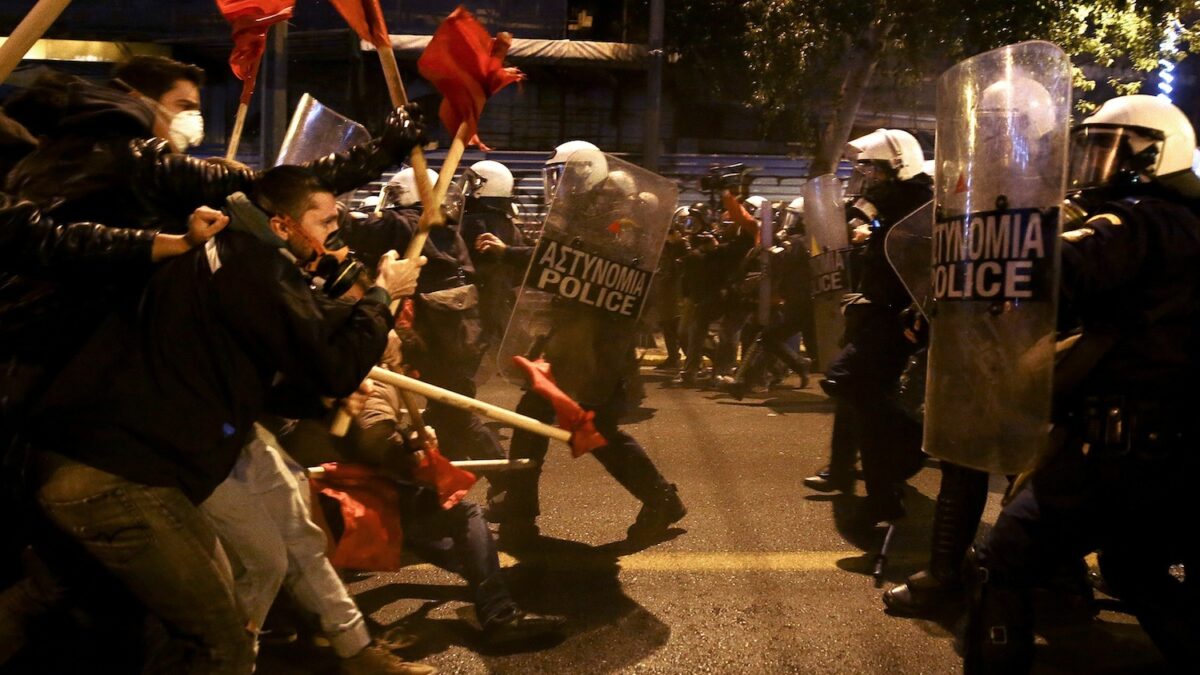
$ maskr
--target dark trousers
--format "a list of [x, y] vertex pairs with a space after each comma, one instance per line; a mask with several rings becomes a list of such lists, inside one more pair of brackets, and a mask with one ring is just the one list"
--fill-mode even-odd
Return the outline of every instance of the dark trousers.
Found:
[[[614, 479], [633, 496], [644, 504], [664, 494], [670, 487], [641, 445], [631, 436], [617, 427], [618, 417], [623, 406], [623, 396], [617, 395], [603, 405], [592, 409], [595, 414], [594, 425], [609, 444], [591, 453]], [[540, 514], [538, 488], [542, 465], [549, 448], [549, 438], [515, 429], [511, 445], [511, 458], [532, 458], [537, 467], [511, 473], [505, 498], [504, 511], [506, 520], [531, 520]], [[536, 393], [526, 392], [518, 404], [516, 412], [550, 423], [554, 418], [553, 407]]]
[[769, 356], [777, 358], [793, 371], [806, 376], [811, 362], [804, 359], [790, 347], [789, 342], [793, 336], [802, 331], [805, 321], [798, 311], [789, 304], [784, 306], [777, 320], [760, 333], [754, 345], [747, 351], [742, 368], [738, 371], [738, 380], [747, 383], [756, 383], [760, 381], [765, 370], [769, 364]]
[[[495, 433], [486, 427], [479, 417], [467, 411], [432, 400], [427, 405], [424, 415], [425, 422], [436, 430], [440, 449], [446, 457], [452, 460], [481, 459], [506, 459], [507, 455]], [[472, 377], [479, 363], [468, 369], [445, 363], [438, 362], [421, 370], [421, 379], [430, 384], [474, 398], [476, 394], [476, 386]], [[505, 491], [507, 476], [503, 471], [489, 475], [488, 500], [493, 499], [496, 495]]]
[[895, 397], [900, 376], [916, 346], [906, 340], [897, 313], [884, 307], [867, 305], [847, 312], [848, 343], [827, 370], [826, 377], [837, 382], [837, 395], [856, 408], [862, 421], [860, 450], [868, 500], [897, 500], [900, 485], [919, 470], [923, 459], [921, 449], [922, 427], [906, 415], [897, 404]]
[[74, 461], [54, 453], [45, 452], [40, 454], [37, 502], [47, 518], [123, 584], [167, 628], [168, 643], [156, 651], [142, 672], [151, 673], [226, 674], [251, 673], [255, 662], [254, 638], [245, 613], [237, 602], [230, 564], [207, 518], [176, 488], [146, 486]]
[[693, 376], [698, 373], [702, 364], [704, 355], [704, 346], [709, 333], [710, 324], [721, 315], [722, 308], [720, 302], [706, 301], [693, 303], [688, 314], [687, 324], [685, 328], [687, 337], [686, 359], [683, 371], [687, 374]]
[[495, 544], [479, 506], [473, 503], [463, 501], [448, 509], [425, 510], [405, 509], [402, 513], [405, 546], [427, 561], [443, 569], [460, 575], [466, 580], [474, 596], [476, 613], [481, 626], [518, 610], [502, 575]]
[[[1081, 435], [1075, 435], [1065, 446], [1004, 509], [979, 552], [980, 563], [988, 570], [983, 599], [972, 611], [996, 613], [997, 604], [988, 599], [1007, 595], [1024, 599], [1003, 601], [1003, 608], [1014, 608], [1003, 621], [1031, 627], [1030, 589], [1049, 580], [1056, 571], [1075, 562], [1091, 551], [1101, 550], [1101, 567], [1107, 582], [1121, 600], [1128, 604], [1157, 646], [1178, 667], [1194, 668], [1200, 661], [1196, 638], [1200, 633], [1200, 577], [1192, 573], [1183, 583], [1168, 574], [1170, 565], [1183, 562], [1188, 571], [1196, 570], [1195, 546], [1191, 536], [1191, 525], [1200, 514], [1193, 490], [1200, 463], [1194, 444], [1157, 457], [1138, 456], [1137, 450], [1121, 457], [1105, 457], [1093, 447], [1085, 457]], [[1031, 630], [1009, 631], [1021, 636], [1031, 644]]]

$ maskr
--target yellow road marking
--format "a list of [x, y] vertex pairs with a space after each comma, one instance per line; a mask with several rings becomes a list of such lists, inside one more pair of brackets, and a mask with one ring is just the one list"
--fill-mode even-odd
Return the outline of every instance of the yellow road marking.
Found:
[[[669, 572], [735, 572], [740, 571], [763, 572], [806, 572], [839, 570], [838, 562], [848, 559], [873, 558], [873, 554], [857, 550], [835, 551], [769, 552], [659, 552], [645, 551], [620, 557], [615, 560], [622, 571]], [[613, 560], [584, 554], [573, 556], [539, 556], [535, 554], [530, 558], [539, 562], [555, 562], [565, 566], [588, 567], [613, 565]], [[890, 557], [892, 564], [918, 564], [924, 561], [918, 557], [910, 554]], [[502, 567], [513, 567], [521, 561], [502, 551], [499, 556]], [[415, 571], [435, 569], [431, 565], [420, 564], [407, 567]]]

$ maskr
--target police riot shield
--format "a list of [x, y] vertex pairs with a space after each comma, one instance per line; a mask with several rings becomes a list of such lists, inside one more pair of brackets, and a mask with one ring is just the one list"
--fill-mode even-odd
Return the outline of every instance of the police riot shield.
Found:
[[889, 263], [922, 313], [928, 318], [930, 301], [931, 281], [930, 271], [932, 250], [933, 202], [931, 201], [889, 228], [884, 243], [885, 254]]
[[322, 104], [306, 92], [298, 102], [275, 162], [276, 166], [284, 164], [295, 165], [318, 159], [334, 152], [340, 152], [370, 140], [371, 136], [363, 126]]
[[811, 352], [815, 349], [815, 369], [823, 373], [831, 361], [837, 356], [844, 327], [844, 320], [841, 309], [841, 298], [849, 289], [848, 267], [850, 251], [842, 182], [833, 173], [811, 178], [803, 187], [805, 226], [810, 235], [811, 257], [809, 262], [812, 288], [815, 336], [804, 336]]
[[1064, 197], [1071, 84], [1070, 62], [1061, 49], [1047, 42], [1024, 42], [973, 57], [948, 70], [938, 81], [935, 216], [931, 241], [931, 337], [926, 391], [925, 450], [931, 455], [980, 470], [1012, 474], [1034, 468], [1047, 449], [1051, 407], [1059, 252], [1059, 207]]
[[545, 357], [562, 390], [583, 404], [597, 407], [613, 397], [630, 363], [639, 322], [678, 198], [675, 182], [599, 151], [581, 150], [566, 161], [499, 351], [499, 368], [513, 383], [524, 383], [524, 376], [511, 366], [512, 356]]

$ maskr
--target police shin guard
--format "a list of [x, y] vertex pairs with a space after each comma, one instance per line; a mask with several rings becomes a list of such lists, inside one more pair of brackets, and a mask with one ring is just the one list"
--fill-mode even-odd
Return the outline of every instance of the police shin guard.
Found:
[[975, 546], [967, 552], [964, 575], [968, 588], [966, 625], [963, 644], [964, 675], [1010, 675], [1028, 673], [1032, 667], [1034, 646], [1032, 601], [1028, 590], [997, 587], [992, 578], [986, 560]]

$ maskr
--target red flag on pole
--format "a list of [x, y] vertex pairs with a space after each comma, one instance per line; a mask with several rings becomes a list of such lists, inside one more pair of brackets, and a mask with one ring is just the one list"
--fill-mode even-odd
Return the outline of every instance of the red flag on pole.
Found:
[[478, 122], [487, 98], [506, 86], [525, 77], [517, 68], [503, 67], [503, 61], [511, 45], [512, 35], [504, 32], [493, 38], [468, 10], [460, 6], [442, 22], [418, 61], [419, 72], [438, 89], [444, 98], [439, 113], [440, 119], [450, 133], [456, 133], [461, 123], [467, 124], [471, 144], [488, 151], [477, 135]]
[[531, 390], [540, 395], [551, 403], [556, 415], [556, 425], [573, 433], [570, 441], [572, 456], [577, 458], [594, 450], [606, 446], [607, 442], [594, 426], [594, 412], [585, 410], [558, 387], [550, 371], [550, 364], [542, 359], [532, 361], [522, 356], [513, 356], [512, 361], [524, 371], [529, 379]]
[[380, 48], [384, 45], [390, 45], [390, 40], [379, 0], [329, 0], [348, 24], [359, 36], [363, 40], [367, 41]]
[[267, 32], [270, 26], [292, 17], [295, 0], [215, 0], [219, 10], [232, 27], [234, 47], [229, 60], [232, 71], [243, 83], [243, 90], [239, 102], [248, 105], [255, 87], [260, 60], [264, 52]]

